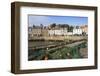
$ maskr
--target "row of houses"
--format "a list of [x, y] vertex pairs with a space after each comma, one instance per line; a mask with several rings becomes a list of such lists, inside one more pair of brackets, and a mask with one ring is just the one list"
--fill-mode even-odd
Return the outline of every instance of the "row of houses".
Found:
[[85, 26], [81, 26], [78, 28], [74, 27], [72, 32], [70, 32], [66, 29], [68, 28], [60, 28], [52, 29], [48, 29], [34, 28], [29, 28], [29, 37], [38, 36], [55, 36], [56, 35], [60, 36], [63, 35], [61, 36], [70, 35], [83, 35], [83, 34], [87, 35], [88, 33], [88, 28], [86, 24]]
[[67, 30], [61, 30], [63, 29], [59, 30], [55, 29], [57, 30], [48, 30], [48, 32], [49, 36], [56, 35], [72, 35], [72, 32], [68, 32]]
[[[48, 34], [51, 35], [81, 35], [86, 34], [87, 36], [88, 32], [86, 28], [81, 29], [83, 28], [77, 28], [79, 29], [74, 28], [72, 32], [68, 32], [67, 28], [65, 31], [65, 29], [57, 30], [48, 30]], [[85, 29], [86, 29], [86, 30], [85, 31]]]

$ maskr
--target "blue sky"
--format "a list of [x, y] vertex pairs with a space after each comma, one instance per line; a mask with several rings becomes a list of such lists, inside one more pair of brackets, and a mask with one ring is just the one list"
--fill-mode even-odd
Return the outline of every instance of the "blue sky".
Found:
[[79, 17], [75, 16], [49, 16], [35, 15], [30, 15], [28, 16], [29, 18], [28, 22], [29, 20], [29, 26], [32, 26], [33, 24], [39, 26], [40, 24], [44, 24], [42, 25], [47, 26], [53, 23], [60, 24], [68, 24], [74, 26], [80, 26], [85, 24], [88, 25], [88, 17], [81, 17], [77, 16]]

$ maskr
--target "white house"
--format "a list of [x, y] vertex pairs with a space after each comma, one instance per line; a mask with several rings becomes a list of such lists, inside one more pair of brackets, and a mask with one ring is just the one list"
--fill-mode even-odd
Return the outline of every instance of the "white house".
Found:
[[63, 35], [63, 30], [54, 30], [55, 35]]
[[52, 35], [67, 35], [67, 30], [65, 29], [57, 29], [53, 30], [48, 30], [48, 34], [51, 36]]
[[50, 36], [55, 34], [55, 31], [53, 30], [48, 30], [48, 33]]
[[48, 30], [48, 33], [50, 36], [55, 35], [62, 35], [63, 34], [63, 30]]
[[80, 35], [82, 34], [82, 29], [78, 28], [74, 28], [73, 31], [73, 35], [77, 34]]

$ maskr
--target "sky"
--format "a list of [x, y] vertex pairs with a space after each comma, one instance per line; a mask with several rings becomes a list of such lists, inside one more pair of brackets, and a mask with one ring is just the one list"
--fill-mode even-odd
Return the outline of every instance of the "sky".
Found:
[[29, 23], [28, 21], [29, 24], [27, 25], [32, 26], [33, 26], [33, 24], [37, 26], [40, 26], [38, 25], [43, 24], [45, 26], [47, 26], [53, 23], [60, 24], [68, 24], [74, 26], [88, 25], [88, 17], [81, 17], [77, 16], [79, 17], [75, 16], [50, 16], [36, 15], [29, 15], [28, 18]]

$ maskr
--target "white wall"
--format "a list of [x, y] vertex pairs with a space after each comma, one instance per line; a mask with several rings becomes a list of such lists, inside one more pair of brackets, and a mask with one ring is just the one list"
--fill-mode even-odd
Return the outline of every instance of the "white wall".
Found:
[[[67, 4], [71, 5], [69, 4], [80, 5], [94, 6], [98, 6], [99, 8], [99, 14], [98, 18], [99, 17], [98, 19], [100, 20], [100, 0], [9, 0], [11, 1], [7, 0], [1, 0], [0, 3], [0, 76], [15, 76], [17, 75], [15, 75], [11, 73], [10, 72], [10, 64], [11, 56], [10, 58], [11, 52], [11, 42], [10, 37], [11, 39], [10, 35], [11, 37], [11, 25], [10, 20], [11, 22], [10, 7], [10, 3], [13, 1], [24, 1], [33, 2], [48, 3], [52, 3], [63, 4]], [[58, 72], [46, 73], [30, 74], [22, 74], [17, 76], [21, 76], [25, 75], [23, 76], [100, 76], [99, 73], [100, 75], [100, 59], [99, 60], [98, 65], [99, 63], [99, 69], [97, 70], [89, 70], [73, 71]], [[98, 24], [98, 33], [100, 33], [100, 27]], [[98, 44], [100, 41], [100, 34], [98, 37]], [[98, 48], [99, 58], [100, 58], [100, 50], [99, 52], [100, 48]], [[98, 23], [99, 25], [100, 23], [100, 22]], [[99, 47], [100, 45], [100, 44], [98, 45]]]

